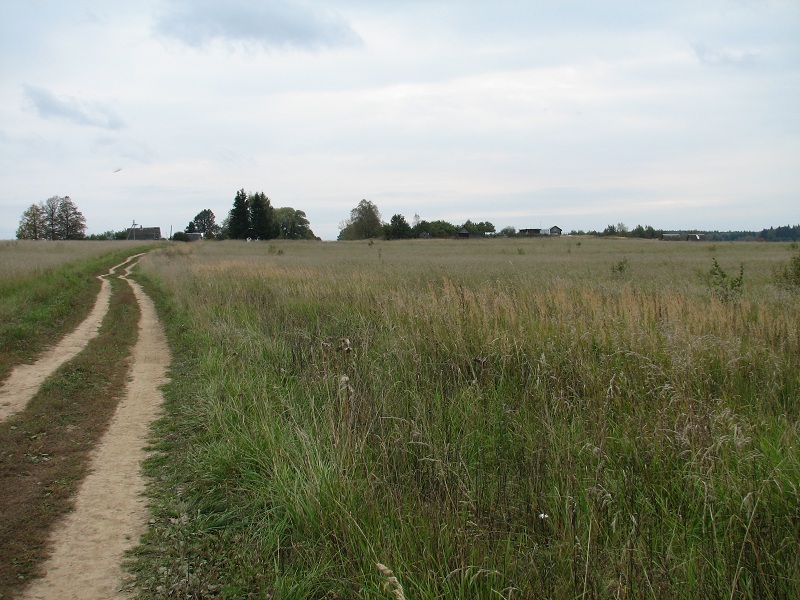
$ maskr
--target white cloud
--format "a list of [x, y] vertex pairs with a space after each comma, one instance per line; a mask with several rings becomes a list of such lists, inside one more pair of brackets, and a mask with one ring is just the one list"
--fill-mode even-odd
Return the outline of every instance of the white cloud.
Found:
[[163, 35], [175, 38], [190, 46], [201, 47], [216, 41], [235, 44], [255, 44], [265, 48], [286, 48], [314, 49], [359, 44], [360, 38], [344, 19], [319, 7], [283, 0], [272, 0], [265, 2], [250, 0], [235, 0], [222, 3], [212, 0], [170, 0], [158, 20], [157, 31]]
[[78, 125], [95, 127], [114, 130], [122, 128], [125, 124], [108, 103], [84, 101], [68, 96], [58, 96], [47, 90], [36, 86], [24, 85], [24, 96], [32, 108], [43, 118], [61, 118]]
[[751, 6], [729, 1], [646, 3], [613, 0], [603, 3], [452, 0], [276, 0], [271, 2], [154, 0], [118, 5], [96, 0], [74, 3], [10, 0], [0, 2], [0, 152], [0, 237], [12, 235], [24, 207], [55, 194], [71, 194], [95, 232], [136, 223], [182, 227], [204, 207], [224, 219], [238, 188], [266, 192], [276, 205], [306, 210], [314, 231], [328, 240], [362, 197], [376, 202], [382, 213], [464, 222], [467, 218], [520, 227], [557, 224], [568, 229], [600, 229], [613, 222], [671, 227], [756, 228], [796, 220], [800, 147], [800, 40], [800, 5], [793, 2], [760, 2]]

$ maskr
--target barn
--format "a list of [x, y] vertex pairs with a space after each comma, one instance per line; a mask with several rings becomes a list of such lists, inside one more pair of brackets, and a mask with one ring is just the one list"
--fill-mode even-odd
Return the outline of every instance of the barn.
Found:
[[138, 227], [132, 227], [127, 229], [126, 239], [129, 240], [143, 241], [147, 240], [152, 241], [157, 241], [161, 239], [161, 232], [160, 227], [144, 227], [140, 226]]

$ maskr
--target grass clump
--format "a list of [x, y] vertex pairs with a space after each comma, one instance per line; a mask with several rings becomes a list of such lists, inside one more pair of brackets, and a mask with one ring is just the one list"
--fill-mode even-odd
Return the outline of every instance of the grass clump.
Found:
[[[774, 295], [766, 279], [756, 277], [735, 303], [718, 303], [690, 276], [709, 256], [692, 245], [586, 239], [579, 253], [565, 253], [567, 240], [519, 242], [377, 242], [379, 257], [365, 244], [275, 243], [285, 254], [234, 242], [203, 244], [181, 258], [151, 253], [140, 265], [150, 287], [161, 291], [159, 306], [170, 330], [177, 357], [156, 444], [161, 453], [149, 463], [155, 514], [136, 566], [144, 598], [172, 593], [197, 597], [383, 597], [400, 592], [409, 598], [518, 597], [788, 597], [794, 592], [800, 567], [800, 458], [797, 453], [800, 338], [797, 299]], [[779, 258], [768, 248], [753, 256], [731, 244], [727, 258], [751, 265], [771, 265]], [[620, 281], [604, 266], [624, 252], [632, 272], [648, 276]], [[375, 564], [391, 565], [392, 575], [376, 571]]]

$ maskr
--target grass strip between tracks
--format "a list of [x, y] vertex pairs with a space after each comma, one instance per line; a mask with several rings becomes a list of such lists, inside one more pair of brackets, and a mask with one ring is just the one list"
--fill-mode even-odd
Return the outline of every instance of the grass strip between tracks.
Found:
[[60, 516], [72, 510], [75, 491], [88, 471], [89, 454], [105, 431], [123, 393], [130, 364], [130, 350], [136, 340], [139, 309], [130, 286], [116, 278], [111, 278], [113, 300], [99, 333], [76, 358], [66, 364], [47, 380], [25, 410], [0, 423], [0, 578], [0, 598], [8, 597], [34, 576], [48, 553], [47, 541], [50, 529]]

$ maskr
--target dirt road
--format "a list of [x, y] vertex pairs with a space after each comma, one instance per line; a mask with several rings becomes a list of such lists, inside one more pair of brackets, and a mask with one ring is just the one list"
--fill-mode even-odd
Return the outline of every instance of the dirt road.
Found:
[[[141, 310], [137, 341], [132, 351], [132, 365], [128, 385], [110, 426], [92, 455], [91, 472], [79, 488], [74, 509], [51, 534], [52, 556], [43, 566], [44, 577], [33, 581], [23, 595], [23, 599], [60, 600], [77, 599], [94, 600], [126, 597], [126, 579], [121, 567], [124, 553], [135, 545], [145, 528], [147, 520], [141, 464], [146, 454], [144, 450], [150, 425], [157, 416], [163, 398], [159, 387], [168, 381], [166, 371], [171, 359], [166, 339], [151, 300], [135, 282], [122, 277], [131, 285]], [[108, 306], [109, 299], [98, 297], [97, 303]], [[126, 276], [130, 273], [134, 263], [127, 267]], [[34, 395], [38, 386], [31, 382]], [[97, 305], [90, 318], [98, 311]], [[43, 365], [40, 372], [48, 371]]]
[[101, 289], [90, 314], [74, 331], [63, 338], [61, 342], [41, 355], [37, 361], [30, 365], [19, 365], [12, 372], [9, 377], [0, 388], [0, 420], [4, 420], [13, 414], [23, 409], [36, 393], [45, 379], [51, 375], [63, 364], [74, 357], [97, 335], [103, 319], [108, 311], [111, 294], [111, 288], [107, 278], [115, 273], [117, 269], [128, 262], [141, 256], [141, 254], [129, 257], [123, 262], [111, 268], [107, 274], [98, 277], [101, 281]]

